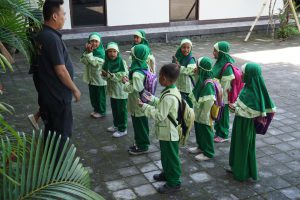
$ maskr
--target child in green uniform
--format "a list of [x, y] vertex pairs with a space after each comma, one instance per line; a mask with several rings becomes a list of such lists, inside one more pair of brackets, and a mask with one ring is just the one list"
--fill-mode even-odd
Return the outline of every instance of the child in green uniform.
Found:
[[251, 178], [258, 181], [258, 175], [256, 157], [256, 146], [255, 148], [256, 134], [253, 117], [266, 116], [267, 113], [272, 113], [276, 111], [275, 105], [269, 96], [264, 80], [261, 73], [261, 67], [255, 63], [247, 63], [242, 66], [243, 78], [245, 84], [237, 100], [232, 107], [235, 113], [232, 131], [232, 136], [230, 148], [229, 162], [234, 178], [240, 181], [243, 181]]
[[134, 132], [135, 145], [131, 146], [128, 150], [129, 154], [133, 155], [137, 155], [147, 153], [150, 142], [149, 139], [149, 129], [148, 120], [142, 111], [142, 109], [136, 104], [140, 96], [140, 92], [144, 91], [144, 85], [145, 75], [143, 71], [149, 69], [146, 62], [149, 54], [149, 49], [146, 45], [138, 44], [132, 48], [131, 52], [132, 56], [132, 63], [129, 72], [129, 80], [127, 77], [123, 77], [122, 81], [125, 85], [124, 86], [124, 91], [129, 93], [128, 98], [128, 110], [131, 115]]
[[192, 44], [191, 40], [187, 39], [183, 39], [181, 42], [180, 46], [177, 50], [175, 56], [176, 60], [172, 62], [176, 62], [179, 66], [180, 64], [180, 73], [179, 77], [176, 82], [176, 85], [180, 92], [183, 98], [186, 100], [190, 107], [192, 107], [193, 106], [191, 101], [188, 96], [192, 91], [194, 86], [194, 71], [196, 68], [196, 63], [193, 57], [192, 52]]
[[107, 80], [107, 94], [111, 99], [111, 105], [113, 117], [113, 125], [106, 130], [113, 132], [113, 137], [121, 137], [127, 134], [127, 103], [128, 93], [124, 92], [124, 86], [122, 83], [122, 78], [128, 75], [128, 71], [126, 63], [122, 58], [119, 52], [119, 49], [117, 44], [113, 42], [109, 42], [107, 46], [104, 65], [103, 66], [102, 76]]
[[206, 80], [211, 79], [211, 81], [213, 76], [212, 73], [212, 60], [207, 57], [200, 57], [197, 62], [197, 69], [198, 77], [197, 82], [193, 91], [189, 96], [193, 104], [195, 113], [195, 129], [196, 141], [198, 146], [196, 147], [189, 148], [188, 151], [193, 154], [199, 154], [195, 156], [195, 160], [201, 161], [208, 160], [214, 156], [214, 133], [212, 127], [211, 110], [212, 104], [213, 106], [215, 99], [216, 101], [215, 95], [215, 91], [213, 83], [209, 82], [205, 83]]
[[149, 44], [148, 40], [146, 39], [146, 35], [145, 31], [141, 30], [139, 30], [134, 33], [134, 42], [132, 46], [133, 48], [135, 45], [142, 44], [146, 45], [149, 49], [149, 55], [147, 59], [148, 69], [153, 73], [157, 72], [156, 71], [155, 61], [155, 57], [153, 55], [150, 47]]
[[87, 83], [89, 86], [90, 100], [94, 110], [90, 115], [95, 118], [103, 117], [106, 113], [106, 87], [107, 83], [101, 76], [101, 71], [105, 56], [105, 51], [102, 43], [100, 34], [94, 32], [90, 34], [90, 35], [85, 47], [85, 52], [81, 55], [80, 61], [85, 65], [83, 77], [83, 81]]
[[167, 64], [162, 67], [159, 74], [159, 83], [166, 88], [161, 92], [161, 97], [159, 98], [152, 96], [146, 98], [151, 102], [148, 104], [139, 101], [139, 104], [142, 108], [145, 115], [154, 119], [155, 119], [155, 133], [160, 144], [161, 154], [161, 160], [163, 171], [162, 173], [153, 175], [153, 178], [158, 181], [165, 181], [167, 183], [158, 188], [158, 192], [163, 193], [169, 193], [174, 192], [179, 190], [181, 186], [181, 182], [180, 178], [181, 174], [181, 166], [179, 156], [179, 136], [177, 128], [173, 124], [168, 118], [169, 116], [176, 120], [178, 115], [179, 103], [178, 99], [182, 99], [179, 91], [175, 86], [175, 82], [179, 75], [179, 66], [175, 64]]
[[213, 54], [216, 61], [213, 68], [213, 76], [218, 79], [219, 79], [223, 90], [224, 109], [223, 110], [221, 119], [217, 122], [216, 122], [214, 127], [215, 129], [215, 136], [214, 141], [218, 143], [220, 143], [224, 142], [228, 140], [229, 128], [229, 122], [230, 124], [229, 117], [228, 97], [228, 93], [231, 89], [231, 81], [236, 78], [235, 77], [234, 75], [231, 67], [227, 67], [227, 68], [223, 73], [221, 77], [222, 68], [227, 64], [225, 63], [234, 63], [235, 61], [229, 54], [230, 49], [230, 45], [227, 41], [222, 41], [215, 44]]

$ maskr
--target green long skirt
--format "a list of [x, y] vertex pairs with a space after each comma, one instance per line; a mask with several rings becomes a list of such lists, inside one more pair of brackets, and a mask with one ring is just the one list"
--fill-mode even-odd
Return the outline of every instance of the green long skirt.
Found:
[[233, 124], [231, 144], [230, 149], [229, 160], [229, 164], [232, 170], [234, 178], [237, 180], [242, 181], [246, 180], [250, 178], [255, 179], [253, 180], [258, 180], [258, 174], [256, 156], [256, 145], [255, 147], [256, 135], [253, 119], [246, 118], [238, 116], [235, 116]]
[[194, 125], [195, 125], [195, 129], [196, 141], [198, 145], [198, 148], [202, 150], [204, 155], [210, 158], [213, 158], [214, 156], [214, 133], [211, 126], [195, 122]]
[[179, 157], [179, 145], [178, 141], [162, 141], [160, 140], [161, 157], [161, 161], [164, 175], [167, 181], [166, 181], [168, 186], [173, 187], [181, 184], [180, 175], [181, 177], [181, 165]]
[[226, 139], [228, 138], [229, 130], [229, 125], [230, 121], [229, 116], [229, 108], [228, 104], [225, 104], [221, 118], [218, 122], [215, 122], [215, 127], [214, 125], [215, 130], [215, 134], [220, 137]]

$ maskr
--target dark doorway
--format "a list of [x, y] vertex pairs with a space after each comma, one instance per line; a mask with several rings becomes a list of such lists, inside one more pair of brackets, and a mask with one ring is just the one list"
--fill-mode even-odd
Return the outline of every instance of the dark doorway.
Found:
[[170, 21], [192, 20], [197, 20], [198, 18], [198, 0], [170, 0]]
[[81, 26], [100, 25], [106, 25], [106, 17], [105, 0], [72, 0], [72, 20], [73, 26]]

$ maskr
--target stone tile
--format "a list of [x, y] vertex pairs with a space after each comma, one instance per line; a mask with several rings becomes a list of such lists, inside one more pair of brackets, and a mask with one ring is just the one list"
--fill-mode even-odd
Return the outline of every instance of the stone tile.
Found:
[[155, 161], [160, 160], [160, 152], [154, 152], [152, 153], [148, 153], [148, 157], [152, 160]]
[[287, 154], [294, 158], [296, 159], [300, 159], [300, 150], [296, 149], [297, 150], [292, 150], [286, 153], [289, 153]]
[[285, 134], [284, 137], [280, 138], [282, 141], [286, 142], [295, 140], [296, 138], [288, 134]]
[[296, 139], [298, 140], [294, 140], [287, 143], [293, 146], [298, 149], [300, 149], [300, 139]]
[[108, 189], [108, 190], [115, 191], [123, 189], [128, 187], [124, 180], [119, 179], [121, 180], [116, 180], [107, 182], [105, 183]]
[[279, 143], [281, 144], [276, 144], [275, 147], [280, 150], [282, 151], [286, 151], [285, 152], [296, 148], [286, 143]]
[[146, 184], [148, 185], [142, 185], [138, 187], [135, 187], [134, 190], [137, 195], [142, 197], [147, 196], [153, 194], [157, 193], [156, 192], [156, 191], [152, 185], [150, 184]]
[[262, 194], [267, 193], [271, 191], [274, 191], [274, 188], [273, 188], [269, 185], [267, 181], [263, 181], [259, 183], [254, 183], [254, 184], [250, 186], [251, 190], [255, 191], [258, 194]]
[[[300, 138], [300, 132], [298, 131], [297, 132], [289, 133], [289, 135], [293, 136], [293, 137], [295, 137], [295, 138]], [[299, 129], [298, 129], [299, 130]]]
[[282, 142], [282, 141], [275, 137], [267, 137], [269, 138], [264, 138], [262, 139], [265, 143], [273, 145], [271, 144], [277, 144]]
[[147, 163], [140, 166], [139, 167], [140, 171], [143, 173], [151, 171], [158, 170], [158, 168], [155, 164], [151, 162], [152, 163]]
[[269, 186], [275, 189], [279, 189], [288, 187], [291, 185], [288, 182], [279, 177], [272, 177], [274, 178], [269, 178], [265, 180], [263, 180], [263, 182], [264, 184]]
[[127, 177], [124, 179], [126, 183], [127, 183], [129, 187], [133, 187], [141, 185], [148, 183], [148, 180], [143, 176], [145, 175], [135, 175], [137, 176], [133, 176]]
[[145, 163], [151, 161], [146, 155], [141, 155], [137, 156], [131, 156], [130, 159], [134, 164], [138, 164]]
[[269, 129], [267, 133], [268, 133], [275, 136], [275, 135], [279, 135], [284, 133], [284, 132], [278, 129]]
[[299, 189], [295, 187], [290, 187], [292, 188], [287, 188], [280, 190], [284, 195], [290, 199], [295, 200], [300, 199], [300, 191]]
[[114, 145], [105, 146], [101, 148], [103, 150], [107, 152], [113, 152], [117, 150], [118, 149], [117, 145], [113, 144]]
[[300, 184], [300, 173], [298, 172], [291, 172], [293, 173], [286, 174], [282, 176], [282, 178], [291, 184], [294, 185]]
[[275, 165], [279, 162], [268, 155], [257, 159], [258, 162], [264, 166], [270, 166]]
[[154, 161], [155, 165], [160, 169], [162, 170], [162, 167], [161, 160], [157, 160], [159, 161]]
[[272, 192], [268, 192], [270, 193], [263, 194], [264, 199], [269, 200], [283, 200], [287, 198], [284, 194], [278, 191], [274, 191]]
[[134, 166], [130, 167], [129, 167], [118, 169], [118, 170], [121, 176], [126, 177], [139, 174], [140, 173], [138, 169]]
[[194, 182], [199, 183], [203, 183], [211, 180], [211, 176], [205, 172], [196, 172], [198, 173], [194, 173], [190, 175], [190, 176]]
[[121, 190], [113, 193], [113, 197], [117, 200], [132, 200], [137, 198], [136, 194], [130, 189], [124, 189], [126, 190]]
[[279, 175], [281, 175], [287, 174], [293, 171], [286, 166], [287, 165], [282, 164], [278, 164], [274, 166], [270, 169], [276, 174]]
[[286, 167], [287, 166], [294, 171], [300, 171], [300, 162], [298, 161], [291, 161], [293, 162], [285, 163]]
[[271, 155], [271, 157], [278, 161], [285, 163], [285, 162], [289, 162], [295, 159], [293, 158], [287, 154], [285, 153], [278, 153], [280, 154], [275, 154]]
[[265, 146], [267, 147], [263, 147], [259, 149], [265, 153], [265, 154], [270, 155], [278, 153], [280, 153], [280, 151], [276, 148], [272, 146]]

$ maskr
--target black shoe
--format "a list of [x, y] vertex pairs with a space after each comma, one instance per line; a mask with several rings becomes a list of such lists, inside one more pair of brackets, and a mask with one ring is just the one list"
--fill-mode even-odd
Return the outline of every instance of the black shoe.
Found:
[[179, 191], [181, 189], [181, 185], [180, 184], [175, 186], [171, 187], [166, 184], [165, 184], [161, 186], [157, 189], [158, 192], [162, 194], [173, 193]]
[[138, 155], [148, 153], [148, 149], [146, 150], [140, 149], [139, 147], [135, 146], [134, 147], [129, 149], [128, 152], [129, 154], [134, 155]]
[[159, 174], [154, 174], [153, 177], [154, 180], [159, 181], [166, 181], [166, 179], [163, 172]]
[[137, 148], [137, 146], [135, 144], [131, 146], [128, 148], [128, 152], [129, 151], [133, 149]]

